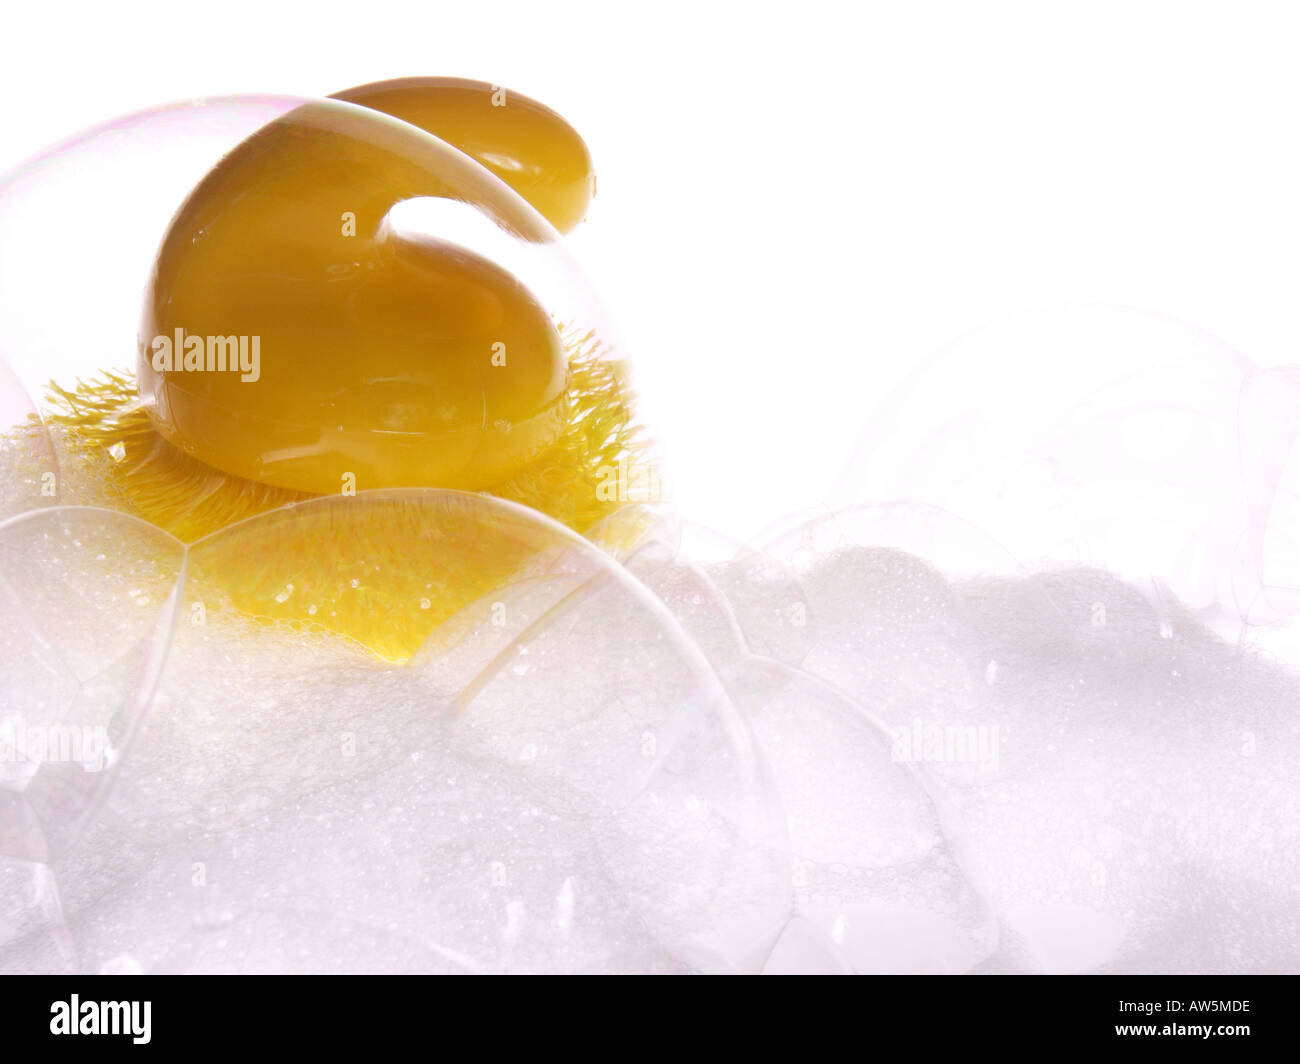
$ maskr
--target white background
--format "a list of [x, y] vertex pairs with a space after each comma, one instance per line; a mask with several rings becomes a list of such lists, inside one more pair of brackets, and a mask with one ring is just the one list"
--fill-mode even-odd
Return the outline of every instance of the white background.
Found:
[[1300, 5], [1253, 3], [673, 4], [623, 5], [544, 2], [291, 4], [229, 0], [220, 4], [11, 5], [4, 20], [2, 169], [99, 121], [171, 100], [251, 91], [319, 95], [375, 79], [416, 74], [455, 74], [502, 84], [551, 104], [585, 135], [598, 165], [600, 194], [575, 244], [622, 328], [673, 461], [675, 497], [686, 515], [739, 537], [827, 497], [866, 422], [900, 376], [951, 337], [1030, 308], [1099, 301], [1164, 312], [1211, 329], [1263, 365], [1300, 360]]

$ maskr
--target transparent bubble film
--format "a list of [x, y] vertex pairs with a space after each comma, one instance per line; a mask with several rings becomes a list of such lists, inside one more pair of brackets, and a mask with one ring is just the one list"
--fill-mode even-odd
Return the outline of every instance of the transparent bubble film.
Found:
[[0, 182], [0, 971], [15, 972], [648, 972], [891, 973], [1291, 971], [1300, 957], [1296, 758], [1300, 750], [1300, 367], [1260, 367], [1215, 338], [1158, 316], [1096, 307], [1022, 317], [958, 339], [871, 413], [824, 509], [784, 518], [748, 543], [700, 526], [665, 502], [657, 450], [614, 328], [563, 236], [581, 223], [595, 180], [582, 140], [548, 108], [478, 83], [411, 78], [325, 98], [231, 97], [159, 107], [92, 130], [44, 153]]

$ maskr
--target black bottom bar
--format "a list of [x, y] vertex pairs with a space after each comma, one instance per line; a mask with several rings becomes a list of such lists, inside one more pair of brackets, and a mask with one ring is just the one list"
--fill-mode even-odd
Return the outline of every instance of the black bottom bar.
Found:
[[444, 977], [166, 977], [14, 976], [0, 982], [6, 1059], [17, 1060], [16, 1051], [74, 1045], [93, 1052], [115, 1043], [134, 1052], [200, 1049], [212, 1053], [266, 1048], [328, 1051], [332, 1059], [347, 1051], [416, 1045], [432, 1053], [499, 1052], [513, 1041], [524, 1051], [567, 1054], [586, 1048], [608, 1057], [661, 1052], [676, 1059], [689, 1046], [694, 1057], [714, 1046], [731, 1056], [737, 1046], [756, 1039], [768, 1054], [778, 1038], [805, 1054], [823, 1048], [863, 1055], [891, 1047], [997, 1053], [1016, 1047], [1068, 1050], [1131, 1047], [1136, 1053], [1205, 1046], [1218, 1053], [1295, 1048], [1300, 977], [1280, 976], [758, 978], [745, 980], [543, 978], [479, 980]]

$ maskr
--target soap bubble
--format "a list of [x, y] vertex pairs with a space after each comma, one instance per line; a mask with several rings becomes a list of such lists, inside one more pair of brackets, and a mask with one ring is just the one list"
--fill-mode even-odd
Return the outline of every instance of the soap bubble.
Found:
[[[624, 562], [662, 600], [706, 654], [749, 727], [782, 815], [781, 853], [792, 890], [792, 909], [764, 970], [955, 972], [968, 970], [993, 952], [998, 941], [996, 919], [958, 860], [961, 827], [923, 767], [894, 757], [894, 735], [881, 717], [868, 712], [825, 681], [794, 667], [822, 643], [816, 610], [778, 537], [778, 553], [743, 547], [699, 527], [682, 522], [665, 527]], [[853, 622], [832, 613], [825, 654], [808, 660], [813, 667], [838, 666], [837, 676], [863, 658], [834, 653], [844, 648], [838, 637], [856, 631]], [[812, 544], [807, 557], [825, 561], [846, 545], [811, 525], [796, 540]], [[885, 538], [868, 530], [872, 522], [836, 514], [869, 541]], [[845, 581], [844, 593], [862, 595], [863, 588]]]
[[402, 234], [435, 236], [464, 247], [506, 267], [540, 296], [557, 319], [607, 335], [613, 330], [558, 234], [526, 201], [464, 154], [422, 130], [375, 111], [339, 101], [277, 96], [231, 96], [179, 103], [132, 114], [87, 131], [24, 163], [0, 182], [0, 348], [31, 395], [40, 395], [48, 381], [134, 364], [142, 296], [161, 241], [175, 212], [203, 177], [226, 153], [272, 122], [281, 122], [299, 137], [320, 129], [335, 134], [339, 152], [381, 152], [390, 159], [398, 190], [426, 175], [428, 194], [400, 197], [389, 223]]
[[826, 557], [853, 548], [867, 547], [904, 551], [941, 567], [950, 574], [966, 576], [1025, 573], [1025, 566], [1000, 543], [982, 529], [941, 507], [910, 501], [882, 501], [832, 508], [828, 507], [792, 516], [764, 534], [759, 544], [761, 552], [787, 566], [800, 579]]
[[[114, 947], [110, 929], [129, 929], [133, 957], [146, 969], [221, 970], [239, 962], [217, 944], [245, 941], [269, 918], [294, 922], [292, 931], [258, 951], [258, 970], [433, 968], [446, 971], [759, 969], [789, 910], [789, 887], [776, 810], [743, 720], [705, 657], [659, 600], [605, 554], [553, 522], [514, 504], [466, 493], [407, 490], [312, 501], [246, 520], [192, 545], [173, 646], [150, 719], [89, 839], [58, 869], [66, 882], [92, 882], [119, 851], [147, 859], [109, 909], [66, 907], [81, 957], [103, 960]], [[386, 961], [382, 952], [398, 940], [409, 943]]]
[[956, 805], [928, 779], [927, 770], [901, 755], [897, 738], [880, 719], [816, 677], [775, 663], [754, 661], [732, 686], [733, 696], [749, 718], [786, 816], [794, 893], [794, 927], [810, 924], [846, 969], [861, 973], [961, 973], [969, 970], [995, 951], [999, 933], [993, 910], [966, 872], [962, 828]]
[[1252, 643], [1277, 651], [1289, 661], [1300, 661], [1300, 572], [1300, 404], [1300, 368], [1284, 367], [1253, 372], [1243, 386], [1240, 407], [1240, 439], [1242, 478], [1248, 514], [1247, 542], [1250, 548], [1233, 572], [1235, 598]]
[[[909, 727], [918, 715], [934, 726], [963, 726], [982, 711], [996, 676], [1017, 663], [984, 655], [968, 595], [983, 602], [986, 588], [1001, 579], [1028, 577], [1028, 571], [1003, 546], [973, 525], [938, 507], [894, 501], [805, 514], [770, 532], [760, 545], [766, 555], [784, 561], [795, 575], [813, 621], [810, 644], [802, 668], [830, 682], [872, 711], [891, 728]], [[1024, 594], [1050, 616], [1055, 609], [1049, 592], [1029, 581]], [[979, 623], [1005, 623], [995, 616]]]
[[[571, 372], [566, 400], [572, 421], [596, 410], [608, 435], [592, 443], [592, 430], [560, 439], [570, 451], [581, 435], [588, 442], [581, 461], [563, 452], [583, 480], [565, 494], [541, 476], [527, 483], [508, 482], [499, 493], [539, 507], [579, 529], [626, 500], [617, 494], [596, 500], [598, 481], [632, 445], [637, 418], [619, 337], [558, 232], [519, 195], [464, 153], [407, 123], [343, 101], [263, 96], [214, 98], [137, 113], [89, 131], [32, 160], [0, 180], [0, 351], [49, 424], [64, 467], [60, 499], [133, 511], [189, 540], [248, 514], [246, 508], [225, 514], [213, 499], [220, 477], [201, 478], [206, 466], [186, 465], [184, 482], [164, 461], [167, 444], [151, 433], [136, 395], [134, 373], [142, 337], [142, 300], [163, 237], [181, 204], [213, 166], [259, 131], [275, 128], [288, 143], [327, 144], [326, 160], [340, 176], [370, 165], [379, 187], [365, 204], [335, 203], [320, 221], [337, 262], [315, 264], [344, 274], [356, 265], [341, 232], [345, 215], [361, 209], [360, 232], [381, 231], [387, 248], [440, 247], [491, 265], [520, 281], [560, 329]], [[272, 209], [266, 235], [248, 232], [250, 244], [265, 238], [310, 243], [316, 230], [277, 232]], [[359, 455], [368, 446], [391, 446], [396, 438], [387, 424], [350, 445]], [[272, 178], [291, 171], [297, 157], [293, 150], [267, 156]], [[295, 415], [284, 424], [319, 441], [334, 425], [300, 423]], [[499, 418], [480, 430], [505, 440], [511, 427]], [[286, 458], [279, 450], [258, 455], [265, 471]], [[242, 447], [257, 447], [248, 411]], [[89, 413], [94, 430], [68, 428]], [[198, 247], [212, 234], [197, 228], [190, 238]], [[52, 381], [68, 390], [61, 398], [47, 394]]]
[[[813, 644], [801, 667], [827, 686], [813, 689], [812, 709], [791, 709], [781, 737], [794, 749], [774, 755], [762, 717], [750, 717], [786, 804], [792, 848], [830, 853], [854, 839], [835, 825], [871, 818], [870, 806], [853, 806], [872, 789], [844, 782], [839, 750], [854, 751], [853, 735], [829, 733], [819, 719], [869, 721], [889, 736], [889, 762], [901, 763], [923, 780], [956, 873], [915, 896], [922, 904], [893, 922], [874, 896], [833, 894], [835, 905], [811, 911], [796, 888], [796, 915], [774, 952], [768, 970], [845, 970], [875, 961], [890, 943], [910, 942], [898, 964], [923, 960], [1000, 972], [1284, 970], [1295, 936], [1278, 932], [1277, 913], [1294, 906], [1294, 792], [1285, 767], [1297, 741], [1295, 678], [1288, 670], [1221, 640], [1178, 600], [1098, 568], [1064, 564], [1033, 570], [973, 524], [934, 506], [898, 502], [818, 514], [763, 541], [764, 552], [792, 562], [816, 621]], [[943, 909], [964, 883], [997, 914], [997, 938], [991, 938], [979, 907]], [[803, 771], [803, 784], [780, 786], [783, 762]], [[799, 806], [823, 785], [831, 792], [808, 812]], [[856, 938], [855, 931], [884, 916], [884, 930]], [[869, 757], [857, 754], [847, 765], [871, 765]], [[819, 707], [837, 702], [840, 717]], [[747, 704], [733, 683], [733, 700]]]
[[[603, 576], [550, 608], [546, 625], [535, 625], [460, 697], [466, 708], [457, 726], [473, 747], [498, 758], [520, 758], [527, 775], [549, 794], [548, 805], [582, 818], [607, 855], [609, 872], [642, 912], [645, 923], [690, 965], [711, 971], [756, 969], [771, 939], [764, 926], [774, 926], [786, 909], [788, 887], [777, 849], [782, 830], [745, 722], [732, 705], [716, 658], [709, 656], [700, 628], [673, 615], [671, 603], [644, 592], [635, 609], [629, 609], [623, 583]], [[634, 576], [642, 572], [633, 559], [628, 568]], [[567, 691], [559, 700], [546, 692]]]
[[1104, 568], [1158, 595], [1182, 601], [1228, 638], [1238, 639], [1263, 581], [1291, 582], [1274, 559], [1275, 577], [1262, 575], [1262, 539], [1282, 512], [1267, 516], [1294, 443], [1295, 418], [1278, 403], [1291, 377], [1263, 377], [1250, 362], [1214, 337], [1160, 316], [1108, 308], [1087, 308], [1023, 317], [960, 339], [914, 377], [865, 435], [837, 490], [838, 503], [906, 499], [941, 507], [985, 532], [1027, 566], [1076, 565]]
[[41, 507], [58, 504], [60, 483], [59, 466], [48, 432], [37, 413], [35, 405], [4, 359], [0, 356], [0, 520]]
[[[963, 871], [950, 836], [960, 842], [960, 827], [939, 814], [945, 800], [918, 765], [894, 758], [894, 736], [885, 723], [824, 681], [793, 667], [822, 642], [815, 611], [792, 565], [688, 523], [679, 523], [626, 559], [627, 568], [659, 596], [706, 655], [751, 730], [786, 829], [778, 842], [792, 890], [792, 910], [765, 970], [876, 971], [967, 971], [996, 948], [996, 920]], [[825, 655], [809, 659], [814, 667], [836, 665], [840, 676], [857, 660], [829, 649], [856, 625], [832, 612]], [[829, 537], [812, 535], [823, 560], [834, 550]], [[864, 588], [845, 581], [844, 594], [861, 596]]]
[[[0, 847], [4, 858], [44, 866], [70, 851], [99, 812], [146, 716], [168, 647], [181, 586], [183, 547], [171, 537], [131, 517], [93, 508], [57, 507], [24, 514], [0, 524], [0, 618], [6, 633], [0, 664], [7, 681], [0, 695]], [[41, 882], [41, 897], [54, 896], [54, 884]]]
[[76, 376], [133, 366], [142, 297], [156, 251], [172, 215], [205, 172], [230, 148], [268, 122], [294, 108], [298, 100], [269, 98], [237, 98], [206, 105], [180, 104], [127, 116], [65, 141], [10, 172], [0, 184], [0, 305], [3, 309], [3, 351], [30, 393], [40, 397], [51, 378], [70, 384]]
[[[784, 562], [705, 527], [670, 515], [658, 515], [658, 521], [645, 523], [631, 539], [636, 549], [622, 554], [621, 561], [675, 613], [719, 669], [725, 669], [736, 656], [754, 654], [797, 666], [813, 640], [808, 606], [794, 570]], [[598, 544], [613, 536], [612, 522], [637, 520], [625, 510], [596, 532]]]
[[[0, 181], [0, 347], [10, 366], [0, 378], [5, 456], [0, 534], [3, 607], [21, 638], [10, 641], [8, 701], [48, 725], [87, 725], [107, 733], [110, 768], [91, 784], [47, 758], [5, 768], [4, 873], [23, 903], [3, 928], [7, 968], [220, 971], [246, 955], [257, 970], [676, 970], [684, 967], [757, 970], [789, 907], [775, 814], [746, 729], [704, 656], [655, 597], [605, 554], [529, 508], [483, 496], [436, 490], [372, 492], [364, 481], [314, 499], [227, 476], [160, 438], [134, 385], [143, 292], [177, 209], [217, 163], [254, 135], [333, 145], [322, 163], [343, 175], [374, 163], [385, 187], [356, 208], [378, 210], [387, 247], [436, 246], [508, 272], [536, 298], [564, 337], [573, 435], [558, 442], [570, 483], [549, 467], [493, 491], [538, 507], [571, 527], [619, 530], [606, 544], [632, 553], [655, 519], [634, 520], [646, 456], [617, 339], [590, 286], [555, 231], [526, 201], [464, 154], [405, 123], [347, 103], [279, 97], [231, 97], [162, 107], [102, 126], [46, 152]], [[275, 180], [299, 165], [293, 151], [269, 158]], [[187, 235], [194, 247], [213, 237], [203, 226]], [[56, 494], [32, 494], [48, 471]]]

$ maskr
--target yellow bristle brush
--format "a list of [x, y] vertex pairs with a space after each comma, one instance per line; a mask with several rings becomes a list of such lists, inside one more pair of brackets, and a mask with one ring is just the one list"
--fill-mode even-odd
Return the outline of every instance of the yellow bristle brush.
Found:
[[[456, 540], [455, 506], [440, 531], [428, 528], [428, 510], [398, 498], [329, 512], [303, 507], [258, 529], [256, 552], [223, 548], [218, 532], [255, 515], [313, 499], [412, 486], [482, 492], [536, 509], [581, 534], [621, 506], [617, 495], [601, 490], [612, 470], [640, 460], [646, 446], [632, 415], [630, 390], [621, 363], [604, 357], [596, 334], [556, 323], [524, 284], [497, 264], [457, 244], [394, 232], [386, 218], [393, 205], [417, 196], [460, 195], [406, 147], [398, 118], [440, 137], [510, 185], [558, 230], [569, 231], [583, 218], [594, 187], [590, 158], [579, 136], [552, 111], [524, 97], [485, 84], [448, 79], [410, 79], [351, 89], [338, 97], [358, 107], [307, 104], [260, 130], [224, 157], [181, 206], [161, 246], [148, 287], [136, 371], [109, 371], [69, 388], [51, 384], [49, 423], [63, 430], [65, 449], [101, 481], [110, 501], [190, 543], [205, 540], [196, 570], [213, 597], [252, 617], [333, 631], [394, 662], [408, 659], [446, 619], [510, 577], [523, 561], [519, 550]], [[524, 217], [495, 218], [525, 240], [545, 242], [549, 233]], [[354, 568], [361, 561], [383, 580], [360, 580]]]

